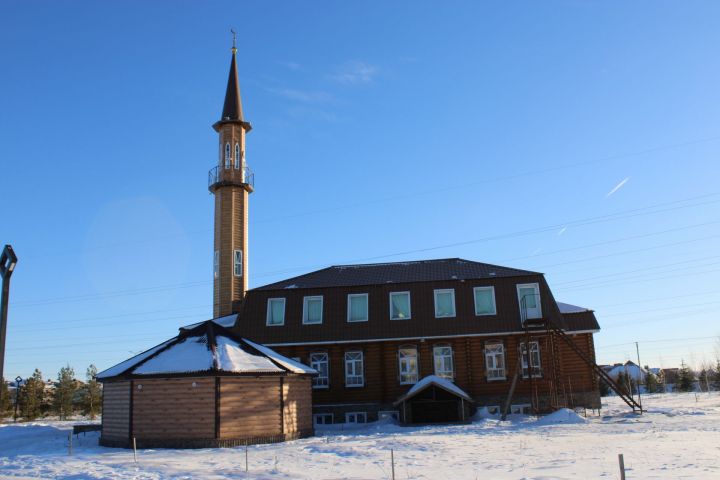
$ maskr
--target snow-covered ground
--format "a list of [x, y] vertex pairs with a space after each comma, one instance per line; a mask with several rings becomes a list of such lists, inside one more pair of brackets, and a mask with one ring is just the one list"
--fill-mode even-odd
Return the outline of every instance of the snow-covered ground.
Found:
[[644, 397], [644, 404], [649, 411], [641, 416], [632, 415], [617, 397], [606, 399], [602, 415], [583, 419], [566, 410], [540, 419], [518, 415], [505, 423], [495, 419], [480, 419], [471, 425], [406, 428], [388, 424], [372, 424], [354, 429], [319, 431], [317, 437], [280, 444], [253, 446], [248, 449], [249, 473], [245, 473], [245, 448], [188, 450], [140, 450], [135, 465], [132, 451], [98, 447], [96, 434], [81, 435], [73, 444], [73, 455], [68, 457], [67, 438], [71, 424], [66, 422], [42, 422], [0, 426], [0, 478], [133, 479], [189, 478], [216, 479], [236, 478], [269, 479], [387, 479], [391, 476], [390, 449], [394, 450], [396, 479], [522, 479], [619, 478], [617, 454], [624, 453], [628, 478], [699, 478], [720, 479], [720, 393], [696, 394], [665, 394]]

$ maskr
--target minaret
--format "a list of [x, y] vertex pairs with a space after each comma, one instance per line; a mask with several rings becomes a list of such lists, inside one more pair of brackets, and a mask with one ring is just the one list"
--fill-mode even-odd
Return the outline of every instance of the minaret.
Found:
[[236, 303], [242, 300], [248, 287], [247, 273], [248, 231], [248, 196], [253, 191], [254, 177], [245, 162], [245, 134], [251, 130], [251, 125], [243, 117], [236, 63], [236, 54], [235, 37], [233, 43], [230, 71], [221, 119], [212, 126], [219, 133], [219, 152], [218, 165], [209, 171], [209, 189], [215, 196], [213, 277], [214, 275], [213, 302], [214, 318], [233, 313]]

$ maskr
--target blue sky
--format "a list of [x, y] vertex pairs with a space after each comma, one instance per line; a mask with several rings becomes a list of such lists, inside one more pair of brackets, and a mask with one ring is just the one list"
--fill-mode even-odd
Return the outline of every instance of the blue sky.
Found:
[[80, 376], [91, 361], [102, 369], [175, 334], [177, 327], [211, 316], [213, 199], [206, 189], [207, 173], [217, 158], [216, 134], [210, 127], [220, 116], [230, 56], [230, 25], [239, 31], [239, 69], [245, 114], [255, 127], [248, 137], [247, 158], [256, 175], [256, 191], [251, 195], [250, 282], [253, 287], [332, 264], [460, 257], [545, 272], [557, 300], [593, 308], [604, 330], [595, 336], [599, 362], [635, 359], [634, 341], [640, 341], [643, 364], [668, 367], [685, 360], [696, 365], [713, 358], [720, 329], [720, 254], [720, 89], [718, 4], [714, 2], [453, 2], [443, 5], [427, 2], [9, 2], [3, 4], [0, 19], [0, 155], [2, 170], [0, 242], [13, 244], [20, 258], [12, 286], [5, 377], [26, 376], [37, 366], [50, 378], [68, 361]]

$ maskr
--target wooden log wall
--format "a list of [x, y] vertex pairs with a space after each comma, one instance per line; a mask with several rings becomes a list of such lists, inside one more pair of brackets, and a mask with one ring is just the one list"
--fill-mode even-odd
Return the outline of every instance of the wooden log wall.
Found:
[[119, 381], [117, 382], [105, 382], [103, 388], [102, 436], [107, 439], [112, 440], [127, 440], [129, 436], [130, 406], [130, 381]]
[[298, 432], [304, 432], [311, 431], [313, 427], [312, 414], [312, 400], [311, 379], [308, 377], [286, 377], [284, 380], [284, 412], [283, 416], [284, 424], [284, 433], [292, 435]]
[[188, 377], [184, 378], [135, 380], [133, 391], [133, 435], [139, 439], [162, 439], [173, 438], [196, 439], [210, 439], [215, 437], [215, 378]]
[[281, 435], [283, 431], [280, 403], [280, 377], [222, 377], [220, 384], [220, 423], [219, 438], [224, 439]]

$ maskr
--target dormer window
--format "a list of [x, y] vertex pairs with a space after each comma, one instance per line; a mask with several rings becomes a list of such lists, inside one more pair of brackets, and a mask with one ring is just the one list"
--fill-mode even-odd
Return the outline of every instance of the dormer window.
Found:
[[225, 148], [225, 169], [229, 169], [231, 164], [231, 150], [230, 143], [226, 143]]
[[241, 160], [239, 143], [235, 143], [234, 160], [234, 167], [236, 170], [240, 168]]

